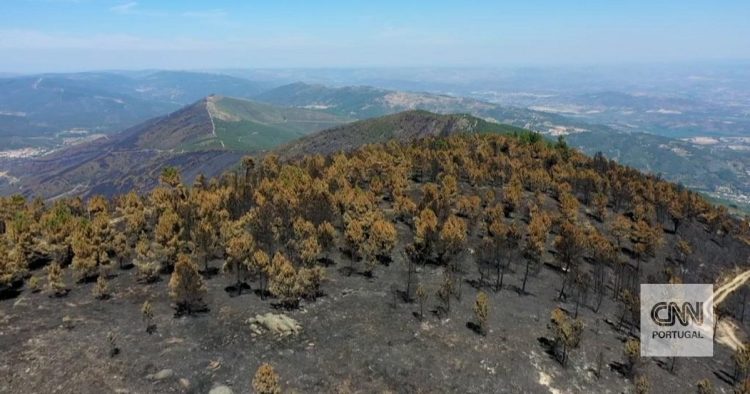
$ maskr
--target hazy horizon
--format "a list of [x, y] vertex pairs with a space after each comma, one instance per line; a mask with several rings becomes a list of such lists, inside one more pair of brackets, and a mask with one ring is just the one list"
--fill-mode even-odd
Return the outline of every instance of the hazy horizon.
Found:
[[376, 3], [332, 1], [318, 2], [285, 1], [268, 4], [239, 4], [224, 0], [211, 2], [51, 0], [26, 0], [3, 4], [0, 14], [0, 72], [23, 73], [107, 70], [176, 69], [187, 70], [268, 68], [477, 67], [538, 67], [747, 61], [750, 57], [750, 3], [728, 0], [706, 4], [697, 1], [631, 2], [624, 4], [609, 4], [542, 1], [502, 4], [480, 1], [469, 4], [446, 1], [400, 3], [388, 0]]

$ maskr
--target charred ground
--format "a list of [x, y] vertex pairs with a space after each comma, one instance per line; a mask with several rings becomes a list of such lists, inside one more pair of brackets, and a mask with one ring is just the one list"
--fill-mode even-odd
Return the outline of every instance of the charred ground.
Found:
[[[313, 156], [286, 164], [269, 155], [259, 164], [248, 157], [239, 171], [185, 188], [174, 170], [162, 173], [163, 186], [145, 197], [131, 194], [111, 200], [62, 200], [51, 206], [10, 197], [3, 200], [3, 298], [0, 302], [0, 379], [6, 392], [204, 392], [223, 384], [238, 392], [250, 391], [253, 374], [263, 362], [273, 365], [284, 392], [617, 392], [633, 389], [633, 381], [646, 379], [654, 392], [694, 390], [699, 379], [708, 379], [717, 390], [729, 390], [744, 383], [731, 348], [717, 343], [714, 357], [680, 360], [672, 372], [667, 359], [627, 359], [623, 345], [637, 336], [637, 322], [631, 315], [637, 283], [720, 282], [737, 269], [747, 269], [749, 252], [747, 225], [705, 202], [696, 194], [597, 157], [589, 159], [562, 145], [551, 146], [532, 134], [514, 136], [464, 135], [370, 146], [345, 155]], [[282, 337], [267, 331], [255, 332], [247, 319], [269, 312], [290, 316], [302, 326], [300, 333]], [[563, 343], [550, 316], [557, 314], [583, 325], [578, 341], [565, 347], [567, 361], [562, 365]], [[723, 319], [744, 327], [743, 289], [722, 304]], [[473, 308], [479, 291], [488, 295], [489, 314], [482, 334]], [[97, 276], [106, 286], [107, 299], [94, 298]], [[182, 269], [200, 273], [201, 283], [191, 286]], [[143, 321], [142, 308], [147, 300], [153, 307], [153, 321]], [[252, 289], [236, 295], [237, 278]], [[498, 268], [504, 273], [502, 288], [496, 286]], [[417, 287], [428, 295], [421, 309]], [[316, 286], [314, 272], [323, 273], [326, 279]], [[63, 277], [55, 277], [53, 267], [61, 266]], [[157, 327], [151, 335], [145, 331], [150, 323]]]

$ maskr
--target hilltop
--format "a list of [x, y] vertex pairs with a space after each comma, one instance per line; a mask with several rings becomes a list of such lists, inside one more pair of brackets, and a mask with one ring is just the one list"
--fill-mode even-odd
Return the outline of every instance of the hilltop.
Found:
[[383, 143], [392, 140], [399, 142], [405, 142], [428, 137], [446, 137], [457, 134], [494, 133], [516, 133], [526, 131], [520, 128], [486, 121], [470, 115], [462, 114], [443, 115], [421, 110], [412, 110], [372, 119], [363, 120], [314, 133], [296, 140], [275, 150], [283, 157], [297, 157], [305, 155], [321, 154], [326, 155], [342, 151], [348, 152], [367, 144]]
[[[640, 102], [623, 105], [635, 98], [628, 95], [604, 92], [586, 97], [587, 108], [591, 113], [553, 113], [554, 108], [544, 105], [546, 101], [561, 99], [555, 95], [530, 102], [526, 109], [470, 98], [419, 92], [406, 92], [365, 87], [346, 87], [338, 88], [296, 83], [266, 91], [257, 98], [281, 105], [318, 108], [331, 113], [343, 114], [359, 119], [418, 109], [444, 114], [466, 113], [491, 122], [506, 124], [538, 132], [551, 139], [563, 135], [570, 145], [591, 155], [600, 152], [622, 164], [663, 177], [719, 199], [728, 205], [750, 211], [750, 155], [745, 154], [747, 147], [746, 137], [723, 137], [705, 144], [669, 137], [677, 133], [667, 132], [668, 126], [648, 127], [654, 122], [646, 122], [640, 127], [614, 122], [608, 117], [622, 112], [639, 114], [644, 117], [667, 116], [656, 111], [664, 99], [637, 97]], [[701, 124], [696, 119], [713, 122], [706, 112], [700, 112], [680, 121], [688, 124]], [[670, 108], [680, 108], [691, 101], [670, 100]], [[628, 121], [640, 123], [628, 116]]]
[[5, 182], [0, 189], [6, 194], [13, 193], [43, 196], [49, 198], [68, 195], [111, 194], [132, 190], [147, 191], [156, 185], [156, 180], [162, 168], [172, 166], [178, 168], [189, 181], [201, 174], [210, 177], [219, 174], [234, 165], [244, 153], [265, 151], [310, 132], [346, 122], [345, 118], [309, 110], [279, 107], [247, 100], [216, 96], [210, 96], [170, 114], [150, 120], [117, 134], [73, 146], [42, 157], [7, 163], [9, 171], [5, 173]]
[[116, 136], [118, 146], [123, 147], [147, 149], [186, 151], [220, 149], [252, 152], [266, 150], [314, 131], [323, 129], [346, 122], [346, 119], [325, 113], [309, 110], [276, 106], [254, 101], [221, 96], [209, 96], [167, 116], [150, 121]]
[[0, 78], [0, 142], [5, 150], [24, 147], [43, 148], [55, 148], [86, 137], [113, 134], [155, 117], [165, 115], [213, 93], [219, 92], [225, 95], [243, 98], [250, 98], [269, 88], [269, 84], [224, 75], [193, 72], [156, 71], [136, 73], [94, 72], [63, 74], [45, 74]]

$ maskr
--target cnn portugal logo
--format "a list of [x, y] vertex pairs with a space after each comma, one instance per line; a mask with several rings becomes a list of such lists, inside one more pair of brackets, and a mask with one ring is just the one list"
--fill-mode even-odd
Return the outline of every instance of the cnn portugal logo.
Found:
[[713, 302], [713, 284], [642, 284], [640, 288], [641, 314], [640, 328], [641, 344], [641, 357], [713, 357], [713, 335], [714, 325]]

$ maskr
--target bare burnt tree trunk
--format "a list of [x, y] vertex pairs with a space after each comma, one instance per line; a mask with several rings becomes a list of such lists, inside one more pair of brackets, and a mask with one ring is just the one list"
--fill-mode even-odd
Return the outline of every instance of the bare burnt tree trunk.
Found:
[[530, 259], [527, 258], [526, 261], [525, 272], [522, 286], [521, 290], [521, 294], [525, 294], [526, 292], [525, 288], [526, 286], [529, 273], [530, 265]]
[[562, 300], [565, 296], [565, 290], [567, 279], [567, 274], [564, 274], [561, 288], [558, 296], [558, 300]]
[[507, 261], [503, 264], [502, 260], [498, 259], [496, 277], [495, 291], [497, 292], [501, 290], [503, 284]]
[[593, 279], [594, 291], [596, 298], [595, 305], [593, 310], [596, 314], [600, 309], [605, 295], [606, 289], [606, 271], [604, 266], [602, 262], [599, 262], [595, 265]]
[[407, 252], [403, 255], [405, 255], [407, 266], [407, 279], [405, 297], [405, 301], [410, 302], [412, 298], [411, 297], [411, 291], [413, 275], [415, 271], [415, 265], [411, 256], [409, 256]]
[[265, 272], [260, 274], [259, 282], [261, 298], [263, 300], [265, 300], [267, 285], [267, 280]]

